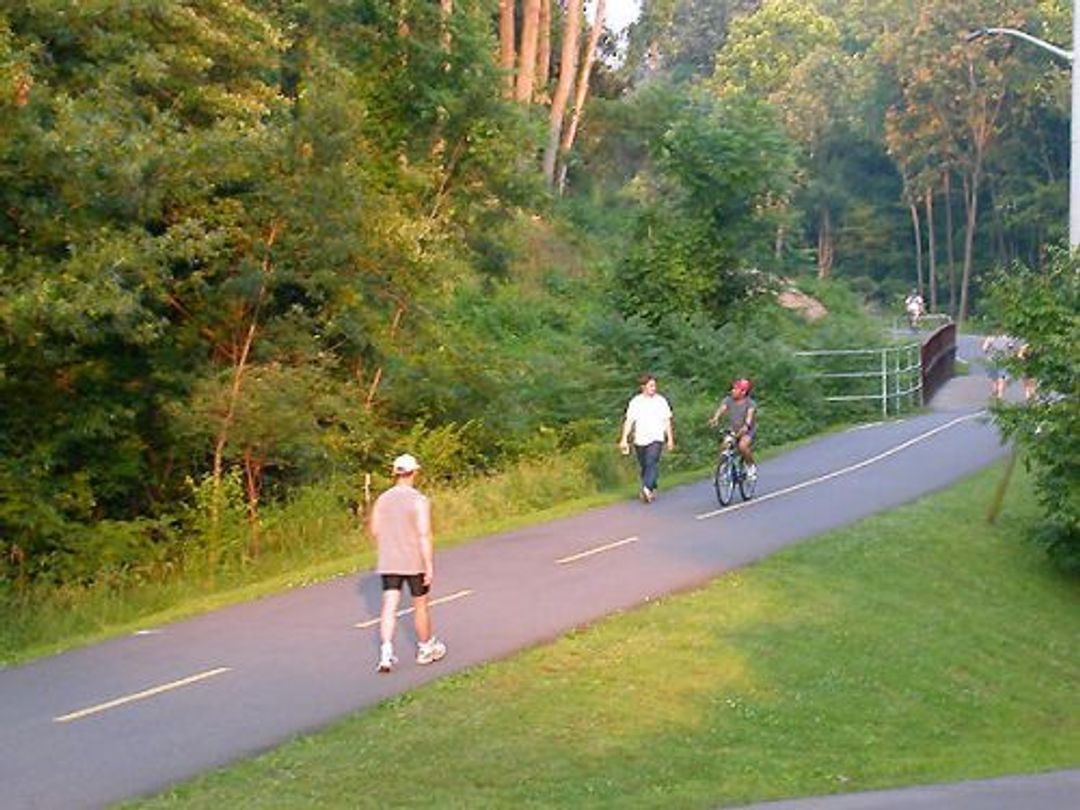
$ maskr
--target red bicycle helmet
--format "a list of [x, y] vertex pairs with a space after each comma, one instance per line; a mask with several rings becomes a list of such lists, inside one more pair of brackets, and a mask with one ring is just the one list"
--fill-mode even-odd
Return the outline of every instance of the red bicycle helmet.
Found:
[[741, 396], [749, 395], [752, 389], [752, 382], [747, 378], [738, 378], [732, 383], [732, 391]]

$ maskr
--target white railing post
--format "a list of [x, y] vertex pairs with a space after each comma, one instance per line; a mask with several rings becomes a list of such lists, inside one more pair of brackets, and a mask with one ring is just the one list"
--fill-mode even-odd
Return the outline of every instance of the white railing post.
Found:
[[887, 349], [881, 349], [881, 366], [882, 388], [882, 414], [883, 418], [887, 418], [888, 414], [888, 383], [887, 376], [888, 372], [887, 357]]
[[915, 372], [916, 376], [917, 400], [919, 408], [925, 406], [923, 383], [922, 354], [922, 347], [919, 345], [913, 347]]
[[900, 414], [900, 401], [901, 393], [904, 389], [901, 383], [901, 361], [904, 359], [902, 350], [898, 348], [889, 350], [892, 352], [892, 392], [893, 406], [895, 413]]

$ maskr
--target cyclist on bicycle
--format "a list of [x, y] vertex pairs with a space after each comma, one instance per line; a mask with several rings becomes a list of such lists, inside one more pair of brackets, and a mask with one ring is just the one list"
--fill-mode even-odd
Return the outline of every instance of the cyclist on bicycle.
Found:
[[715, 427], [723, 416], [727, 414], [730, 434], [735, 438], [739, 452], [746, 466], [747, 475], [751, 480], [756, 479], [757, 473], [756, 465], [753, 460], [752, 448], [756, 427], [756, 404], [750, 396], [752, 384], [748, 378], [740, 378], [733, 381], [730, 394], [726, 395], [709, 421], [709, 425]]

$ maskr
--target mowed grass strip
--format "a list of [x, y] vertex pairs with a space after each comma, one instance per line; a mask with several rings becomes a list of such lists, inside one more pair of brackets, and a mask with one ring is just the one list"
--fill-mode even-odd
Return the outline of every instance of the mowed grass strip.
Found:
[[1003, 470], [999, 466], [941, 494], [811, 541], [712, 582], [708, 587], [605, 620], [548, 645], [429, 685], [269, 753], [194, 781], [133, 807], [433, 807], [715, 807], [775, 799], [1052, 770], [1080, 765], [1080, 594], [1076, 583], [1057, 575], [1021, 536], [1038, 515], [1027, 476], [1018, 468], [997, 526], [987, 526], [985, 512]]

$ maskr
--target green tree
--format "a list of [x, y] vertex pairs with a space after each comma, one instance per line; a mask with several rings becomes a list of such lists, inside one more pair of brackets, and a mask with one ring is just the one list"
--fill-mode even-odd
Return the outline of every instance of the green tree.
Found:
[[906, 144], [920, 146], [920, 155], [911, 154], [904, 157], [905, 164], [923, 166], [938, 163], [938, 168], [959, 173], [963, 189], [964, 213], [963, 265], [957, 316], [961, 322], [969, 315], [976, 235], [988, 158], [998, 139], [1003, 110], [1010, 93], [1019, 93], [1031, 82], [1026, 63], [1009, 43], [993, 42], [983, 45], [966, 43], [962, 33], [983, 24], [979, 20], [994, 20], [989, 24], [1022, 28], [1035, 18], [1034, 3], [1005, 3], [994, 0], [936, 0], [921, 6], [912, 28], [898, 28], [887, 36], [882, 53], [897, 77], [901, 94], [890, 112], [898, 120], [895, 131], [905, 133]]
[[744, 93], [765, 100], [776, 109], [788, 135], [800, 148], [800, 166], [797, 201], [806, 211], [809, 230], [815, 248], [819, 278], [830, 276], [836, 259], [836, 246], [845, 211], [853, 202], [855, 190], [845, 182], [844, 157], [856, 150], [860, 139], [857, 110], [861, 90], [858, 60], [842, 48], [841, 30], [836, 20], [822, 13], [811, 0], [776, 0], [764, 4], [757, 12], [734, 21], [728, 42], [718, 57], [710, 85], [722, 98]]
[[[262, 472], [272, 467], [277, 480], [302, 480], [309, 460], [332, 446], [358, 463], [387, 444], [399, 416], [380, 407], [404, 399], [389, 372], [415, 351], [409, 336], [435, 331], [429, 323], [469, 271], [470, 249], [494, 219], [540, 187], [515, 170], [530, 141], [524, 121], [498, 101], [485, 5], [464, 1], [448, 16], [442, 6], [409, 5], [405, 36], [397, 2], [160, 2], [134, 8], [104, 4], [64, 7], [41, 0], [0, 11], [0, 77], [13, 91], [0, 94], [0, 335], [0, 395], [12, 405], [0, 430], [4, 464], [0, 532], [32, 570], [44, 570], [59, 558], [89, 551], [88, 531], [109, 521], [170, 520], [186, 496], [185, 477], [209, 477], [219, 495], [233, 466], [246, 472], [249, 506], [263, 499]], [[322, 411], [317, 430], [266, 431], [266, 369], [278, 369], [281, 381], [304, 380], [340, 404]]]
[[271, 69], [284, 40], [260, 15], [232, 3], [190, 7], [170, 2], [133, 9], [106, 6], [57, 8], [55, 3], [30, 1], [4, 13], [0, 25], [26, 91], [17, 95], [12, 123], [0, 132], [0, 169], [4, 217], [0, 232], [0, 278], [5, 294], [0, 316], [3, 401], [14, 403], [0, 437], [11, 474], [23, 481], [0, 529], [33, 567], [67, 555], [87, 536], [75, 524], [137, 517], [151, 511], [163, 496], [173, 458], [159, 403], [175, 393], [191, 360], [168, 337], [167, 305], [142, 280], [162, 267], [156, 245], [195, 200], [211, 200], [214, 213], [229, 216], [226, 189], [237, 173], [214, 173], [224, 155], [238, 154], [237, 164], [257, 146], [283, 107]]
[[1033, 470], [1040, 500], [1045, 510], [1045, 521], [1036, 539], [1046, 544], [1053, 557], [1071, 571], [1080, 571], [1080, 260], [1059, 249], [1044, 269], [1034, 270], [1018, 264], [998, 272], [989, 288], [990, 310], [1004, 330], [1022, 340], [1025, 349], [1013, 360], [1013, 372], [1037, 381], [1038, 393], [1034, 399], [1021, 405], [996, 405], [995, 420], [1023, 450], [1025, 460]]
[[658, 174], [654, 187], [644, 190], [648, 206], [638, 225], [637, 234], [627, 258], [616, 276], [621, 311], [634, 314], [655, 323], [665, 314], [697, 315], [719, 320], [731, 305], [744, 298], [761, 283], [757, 265], [771, 256], [774, 200], [785, 194], [793, 172], [790, 145], [766, 107], [744, 99], [722, 104], [707, 94], [690, 95], [654, 148]]
[[647, 0], [643, 3], [640, 19], [634, 26], [628, 58], [629, 65], [636, 70], [643, 68], [650, 70], [661, 68], [678, 82], [689, 81], [711, 75], [715, 59], [724, 46], [733, 22], [742, 15], [750, 14], [763, 4], [760, 0]]

